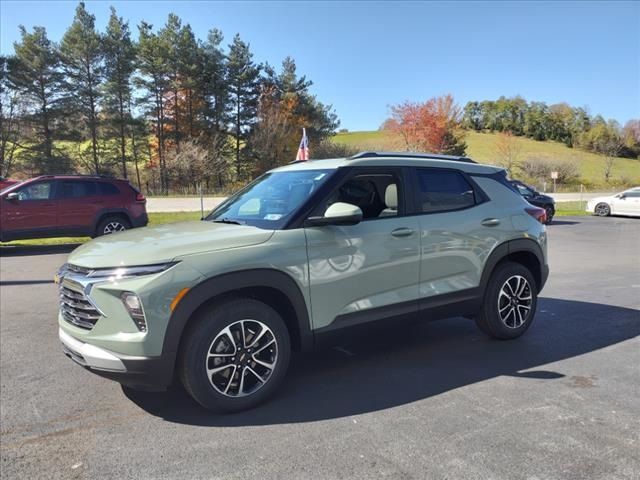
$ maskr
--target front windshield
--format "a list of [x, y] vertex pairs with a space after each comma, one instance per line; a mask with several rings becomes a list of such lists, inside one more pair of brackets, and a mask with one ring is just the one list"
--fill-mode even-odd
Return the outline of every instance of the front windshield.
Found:
[[232, 196], [209, 214], [205, 220], [219, 222], [245, 224], [267, 229], [281, 229], [292, 216], [303, 204], [329, 177], [332, 170], [303, 170], [275, 172], [268, 172]]

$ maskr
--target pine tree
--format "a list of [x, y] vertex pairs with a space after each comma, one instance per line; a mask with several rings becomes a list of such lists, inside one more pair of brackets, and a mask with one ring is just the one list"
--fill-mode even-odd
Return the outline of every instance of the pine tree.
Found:
[[135, 80], [136, 84], [146, 93], [141, 99], [142, 104], [148, 106], [147, 113], [151, 115], [155, 124], [154, 128], [157, 144], [157, 152], [160, 171], [160, 186], [162, 194], [168, 194], [168, 180], [165, 157], [165, 128], [167, 117], [165, 110], [165, 97], [170, 88], [170, 80], [168, 74], [169, 67], [167, 63], [168, 54], [166, 45], [160, 37], [152, 31], [152, 26], [146, 22], [142, 22], [139, 27], [138, 58], [138, 67], [140, 74]]
[[65, 167], [56, 164], [53, 149], [54, 132], [53, 127], [55, 119], [59, 113], [57, 107], [60, 100], [62, 76], [60, 70], [60, 59], [54, 44], [47, 37], [45, 27], [34, 27], [32, 32], [27, 32], [24, 27], [20, 25], [21, 41], [14, 43], [15, 56], [9, 58], [7, 67], [9, 84], [11, 88], [23, 95], [28, 101], [32, 102], [34, 107], [30, 115], [37, 127], [34, 141], [35, 145], [30, 146], [29, 151], [33, 154], [35, 169], [38, 173], [54, 173], [57, 169], [62, 172]]
[[290, 111], [288, 122], [297, 129], [289, 143], [289, 147], [281, 151], [287, 154], [294, 155], [300, 137], [301, 129], [305, 127], [312, 145], [318, 145], [325, 139], [333, 134], [340, 124], [331, 106], [326, 106], [317, 101], [316, 97], [311, 94], [309, 88], [314, 84], [304, 76], [298, 77], [296, 63], [291, 57], [287, 57], [283, 60], [281, 69], [278, 73], [274, 68], [268, 65], [265, 66], [266, 77], [262, 83], [262, 97], [261, 104], [280, 104], [279, 111]]
[[180, 138], [180, 102], [179, 93], [181, 85], [180, 82], [180, 64], [181, 64], [179, 43], [182, 27], [182, 23], [180, 19], [177, 15], [170, 13], [165, 25], [158, 33], [158, 40], [163, 43], [164, 48], [163, 52], [166, 56], [165, 61], [166, 74], [168, 75], [169, 87], [169, 96], [165, 101], [165, 107], [167, 114], [173, 121], [173, 140], [177, 149], [179, 150]]
[[230, 97], [230, 109], [234, 130], [236, 147], [235, 152], [236, 172], [239, 177], [241, 173], [240, 148], [241, 144], [247, 140], [250, 128], [256, 120], [259, 94], [259, 87], [261, 67], [253, 62], [253, 55], [250, 51], [249, 45], [242, 41], [238, 33], [229, 47], [227, 74]]
[[226, 57], [220, 46], [223, 40], [223, 34], [218, 30], [214, 29], [208, 32], [207, 41], [201, 45], [201, 70], [200, 75], [202, 99], [205, 104], [204, 115], [206, 126], [213, 132], [225, 131], [227, 125], [231, 120], [228, 112], [230, 108], [229, 103], [229, 91]]
[[16, 155], [16, 151], [18, 147], [21, 119], [24, 113], [23, 108], [24, 103], [21, 99], [18, 92], [11, 88], [8, 77], [8, 60], [6, 56], [0, 56], [0, 176], [5, 177], [10, 175]]
[[120, 143], [120, 157], [123, 177], [127, 179], [127, 158], [126, 154], [127, 132], [128, 128], [131, 124], [131, 116], [128, 109], [131, 98], [131, 77], [135, 69], [136, 51], [130, 36], [128, 22], [117, 16], [115, 9], [111, 6], [111, 14], [104, 39], [105, 69], [104, 102], [105, 110], [113, 120], [111, 121], [118, 132]]
[[178, 56], [178, 83], [183, 101], [183, 107], [181, 112], [185, 118], [184, 133], [185, 136], [193, 137], [198, 136], [198, 122], [205, 105], [197, 100], [202, 96], [196, 92], [202, 88], [201, 75], [202, 75], [201, 52], [198, 43], [190, 25], [187, 24], [180, 30], [176, 52]]
[[201, 43], [199, 48], [200, 54], [199, 92], [202, 96], [203, 109], [202, 114], [204, 126], [213, 164], [212, 169], [218, 186], [222, 188], [228, 169], [228, 163], [234, 152], [229, 141], [228, 126], [231, 122], [231, 118], [229, 114], [230, 107], [229, 88], [227, 80], [227, 68], [226, 57], [220, 46], [223, 40], [223, 35], [219, 30], [213, 29], [208, 34], [206, 42]]
[[95, 28], [95, 17], [86, 10], [84, 2], [80, 2], [77, 8], [73, 22], [63, 37], [60, 49], [63, 66], [66, 76], [67, 101], [79, 114], [85, 121], [89, 131], [92, 147], [92, 153], [93, 167], [96, 174], [100, 174], [100, 162], [98, 156], [98, 104], [101, 96], [100, 87], [104, 71], [103, 54], [100, 36]]

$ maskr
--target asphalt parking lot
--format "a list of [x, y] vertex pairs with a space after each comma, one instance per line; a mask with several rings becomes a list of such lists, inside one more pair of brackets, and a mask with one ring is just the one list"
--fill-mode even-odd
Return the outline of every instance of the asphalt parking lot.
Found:
[[164, 394], [134, 393], [81, 369], [62, 354], [56, 334], [57, 289], [52, 282], [53, 271], [66, 259], [66, 253], [4, 249], [0, 251], [0, 368], [1, 478], [235, 478], [296, 479], [337, 478], [594, 479], [640, 479], [640, 220], [620, 218], [563, 217], [549, 227], [551, 276], [539, 302], [537, 319], [525, 336], [513, 342], [499, 342], [484, 337], [470, 321], [459, 318], [425, 324], [352, 341], [338, 348], [295, 357], [284, 389], [269, 404], [249, 412], [221, 417], [202, 410], [178, 388]]

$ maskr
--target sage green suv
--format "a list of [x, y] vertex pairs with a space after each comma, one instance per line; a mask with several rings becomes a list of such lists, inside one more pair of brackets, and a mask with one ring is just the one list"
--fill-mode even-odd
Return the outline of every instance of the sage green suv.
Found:
[[272, 395], [285, 377], [292, 351], [307, 351], [354, 328], [366, 328], [383, 321], [395, 324], [407, 319], [430, 320], [455, 316], [474, 318], [482, 332], [501, 340], [520, 337], [533, 322], [537, 297], [548, 276], [544, 211], [527, 203], [512, 186], [501, 168], [477, 164], [468, 158], [400, 153], [365, 152], [349, 158], [298, 162], [272, 170], [226, 200], [201, 221], [142, 228], [95, 239], [73, 251], [57, 275], [60, 291], [59, 334], [66, 355], [91, 371], [135, 388], [164, 389], [178, 378], [194, 399], [206, 408], [221, 411], [235, 411], [253, 407]]

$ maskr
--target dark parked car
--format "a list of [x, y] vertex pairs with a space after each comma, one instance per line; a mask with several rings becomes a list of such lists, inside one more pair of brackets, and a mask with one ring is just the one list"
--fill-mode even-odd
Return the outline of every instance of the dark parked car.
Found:
[[6, 188], [0, 195], [0, 241], [34, 238], [68, 236], [89, 236], [94, 237], [143, 226], [148, 223], [145, 197], [126, 180], [95, 176], [48, 175], [34, 178]]
[[546, 224], [550, 224], [555, 213], [555, 202], [553, 198], [547, 195], [541, 194], [532, 187], [518, 180], [511, 180], [511, 183], [524, 198], [531, 204], [544, 209], [546, 213]]

